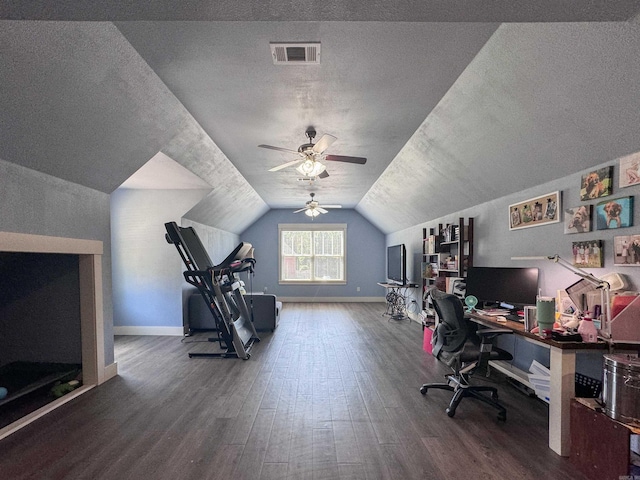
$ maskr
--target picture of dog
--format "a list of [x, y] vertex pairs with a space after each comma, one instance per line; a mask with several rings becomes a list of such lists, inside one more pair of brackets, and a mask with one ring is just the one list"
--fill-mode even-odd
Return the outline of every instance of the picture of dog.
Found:
[[601, 202], [596, 205], [596, 218], [598, 230], [623, 228], [633, 226], [633, 196], [623, 197]]
[[582, 233], [591, 231], [591, 205], [580, 205], [582, 206], [566, 209], [565, 212], [565, 233]]
[[612, 190], [612, 181], [613, 167], [606, 167], [590, 172], [582, 177], [580, 196], [582, 201], [603, 197], [611, 194]]
[[[605, 204], [604, 209], [606, 216], [606, 220], [607, 228], [618, 228], [621, 226], [621, 215], [623, 208], [620, 204], [614, 201], [612, 201]], [[616, 224], [612, 227], [612, 222]]]
[[601, 196], [605, 193], [606, 189], [597, 172], [593, 172], [586, 176], [584, 187], [586, 190], [588, 199], [592, 199], [597, 198]]

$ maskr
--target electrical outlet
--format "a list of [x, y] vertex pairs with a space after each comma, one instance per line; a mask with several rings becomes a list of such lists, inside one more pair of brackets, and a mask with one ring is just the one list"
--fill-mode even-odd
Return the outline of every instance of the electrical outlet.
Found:
[[360, 292], [361, 288], [358, 286], [357, 288], [356, 286], [356, 291], [359, 292]]

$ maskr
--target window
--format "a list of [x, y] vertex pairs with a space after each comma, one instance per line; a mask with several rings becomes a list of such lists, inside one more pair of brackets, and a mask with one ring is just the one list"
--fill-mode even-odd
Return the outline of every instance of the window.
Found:
[[346, 224], [318, 224], [314, 225], [294, 224], [280, 224], [279, 229], [280, 283], [305, 284], [346, 284]]

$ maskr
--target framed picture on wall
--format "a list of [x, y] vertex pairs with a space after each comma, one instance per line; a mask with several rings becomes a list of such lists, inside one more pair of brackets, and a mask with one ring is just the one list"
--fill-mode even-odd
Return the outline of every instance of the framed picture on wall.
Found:
[[549, 224], [559, 222], [560, 218], [561, 206], [560, 192], [558, 191], [520, 202], [509, 206], [509, 229], [513, 230]]
[[575, 207], [571, 207], [564, 210], [564, 234], [571, 234], [588, 232], [592, 230], [592, 224], [591, 220], [592, 216], [592, 205], [582, 205]]
[[621, 228], [633, 226], [633, 196], [623, 197], [600, 202], [596, 206], [596, 224], [598, 230]]
[[610, 195], [612, 193], [613, 177], [613, 166], [604, 167], [582, 176], [580, 195], [580, 199], [584, 201], [599, 198]]
[[640, 235], [630, 235], [626, 236], [614, 236], [614, 264], [617, 266], [640, 266]]
[[603, 241], [601, 240], [586, 240], [588, 241], [572, 242], [572, 249], [573, 265], [582, 268], [600, 268], [604, 267]]
[[640, 184], [640, 152], [636, 152], [636, 153], [623, 157], [619, 159], [619, 186], [622, 188]]

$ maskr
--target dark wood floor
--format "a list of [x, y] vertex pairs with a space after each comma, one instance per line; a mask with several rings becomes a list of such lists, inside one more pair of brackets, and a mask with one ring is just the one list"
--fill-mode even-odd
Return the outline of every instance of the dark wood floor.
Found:
[[281, 322], [275, 333], [263, 334], [249, 360], [188, 358], [187, 351], [214, 350], [214, 344], [200, 343], [184, 344], [179, 337], [116, 337], [116, 348], [119, 376], [83, 395], [0, 442], [0, 479], [263, 479], [537, 479], [546, 478], [583, 479], [566, 460], [547, 448], [547, 406], [523, 395], [498, 377], [501, 399], [508, 410], [507, 423], [499, 422], [493, 409], [470, 399], [465, 399], [452, 419], [444, 413], [450, 394], [436, 390], [423, 397], [417, 389], [426, 381], [439, 381], [448, 369], [422, 350], [422, 330], [416, 323], [389, 321], [382, 304], [287, 304], [282, 311]]

